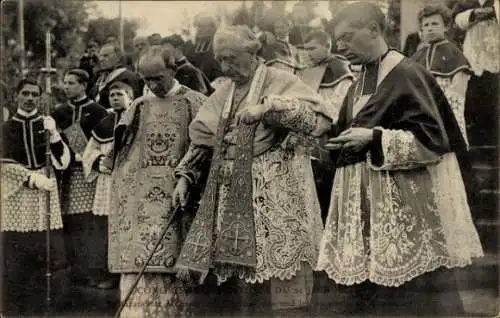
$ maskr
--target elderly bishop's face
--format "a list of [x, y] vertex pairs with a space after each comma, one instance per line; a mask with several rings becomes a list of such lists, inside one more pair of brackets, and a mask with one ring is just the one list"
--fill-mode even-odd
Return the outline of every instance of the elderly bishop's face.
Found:
[[163, 97], [172, 89], [174, 77], [176, 72], [171, 68], [167, 68], [164, 62], [160, 56], [156, 56], [146, 60], [141, 60], [138, 69], [139, 72], [143, 77], [147, 85], [156, 96]]
[[234, 50], [227, 49], [223, 49], [215, 53], [216, 60], [220, 63], [221, 67], [221, 71], [228, 77], [232, 79], [235, 83], [240, 84], [246, 83], [251, 76], [253, 71], [252, 66], [252, 61], [254, 60], [254, 56], [250, 53], [246, 52], [238, 52]]

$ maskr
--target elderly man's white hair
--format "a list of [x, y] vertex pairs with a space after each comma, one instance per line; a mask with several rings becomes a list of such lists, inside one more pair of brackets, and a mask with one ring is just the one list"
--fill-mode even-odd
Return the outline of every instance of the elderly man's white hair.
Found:
[[214, 36], [214, 52], [216, 53], [223, 50], [230, 50], [238, 52], [244, 52], [255, 53], [261, 48], [261, 44], [259, 40], [249, 27], [245, 25], [237, 25], [235, 26], [228, 26], [221, 28], [217, 30]]

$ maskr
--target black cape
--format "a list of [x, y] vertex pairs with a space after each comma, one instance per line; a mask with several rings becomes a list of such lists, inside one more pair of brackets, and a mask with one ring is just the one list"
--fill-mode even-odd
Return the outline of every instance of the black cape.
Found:
[[193, 90], [197, 91], [209, 97], [214, 91], [209, 80], [205, 74], [200, 70], [190, 63], [186, 58], [176, 63], [176, 73], [175, 77], [179, 82], [179, 83], [188, 87]]
[[415, 61], [423, 66], [435, 75], [445, 77], [451, 77], [460, 71], [464, 71], [468, 73], [472, 73], [467, 59], [459, 48], [448, 40], [445, 39], [435, 43], [427, 44], [414, 54], [411, 58]]
[[[356, 83], [351, 86], [341, 108], [338, 121], [333, 130], [333, 136], [337, 136], [343, 131], [351, 127], [363, 127], [368, 128], [381, 127], [387, 129], [394, 129], [411, 131], [420, 142], [428, 149], [438, 154], [443, 154], [449, 152], [462, 152], [466, 149], [466, 145], [450, 105], [432, 74], [419, 64], [407, 58], [403, 57], [401, 61], [392, 69], [376, 89], [376, 76], [374, 86], [367, 83], [364, 87], [373, 87], [372, 96], [361, 109], [356, 116], [352, 116]], [[344, 166], [365, 161], [367, 151], [371, 151], [373, 164], [383, 163], [383, 158], [380, 134], [374, 133], [374, 139], [370, 145], [359, 151], [350, 151], [343, 149], [331, 153], [338, 166]]]

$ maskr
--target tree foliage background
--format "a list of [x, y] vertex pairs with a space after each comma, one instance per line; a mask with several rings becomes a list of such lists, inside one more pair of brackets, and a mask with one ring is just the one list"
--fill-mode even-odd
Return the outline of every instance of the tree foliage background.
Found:
[[[58, 78], [62, 78], [62, 72], [68, 68], [78, 66], [80, 57], [84, 53], [87, 41], [93, 39], [102, 44], [107, 37], [114, 36], [118, 39], [119, 31], [119, 20], [102, 18], [90, 19], [89, 12], [96, 7], [94, 1], [42, 0], [24, 0], [24, 27], [26, 67], [29, 73], [38, 76], [39, 70], [45, 63], [45, 31], [50, 20], [52, 20], [53, 27], [51, 32], [53, 36], [52, 51], [53, 64], [58, 70]], [[12, 0], [2, 1], [1, 10], [1, 22], [2, 40], [1, 45], [2, 77], [10, 89], [22, 76], [20, 65], [21, 52], [18, 40], [18, 1]], [[124, 18], [125, 50], [131, 49], [131, 42], [139, 27], [139, 22]]]

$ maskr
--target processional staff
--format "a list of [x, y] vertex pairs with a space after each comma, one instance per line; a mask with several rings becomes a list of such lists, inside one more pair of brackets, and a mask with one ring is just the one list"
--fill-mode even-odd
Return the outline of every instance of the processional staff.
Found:
[[[51, 95], [52, 93], [51, 76], [56, 73], [56, 69], [52, 67], [52, 37], [51, 30], [55, 23], [55, 21], [49, 20], [46, 32], [45, 41], [46, 54], [45, 67], [41, 68], [41, 71], [45, 78], [45, 93], [42, 100], [43, 102], [45, 116], [50, 116], [52, 100]], [[46, 218], [45, 216], [46, 231], [46, 308], [45, 316], [50, 316], [51, 302], [51, 281], [52, 277], [51, 268], [51, 240], [50, 235], [51, 213], [51, 193], [47, 191], [46, 194]], [[52, 167], [50, 144], [50, 133], [47, 129], [45, 132], [45, 169], [46, 177], [50, 179]]]

